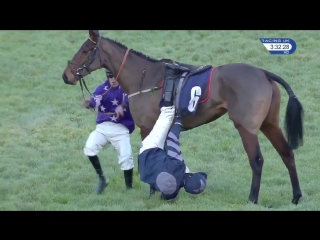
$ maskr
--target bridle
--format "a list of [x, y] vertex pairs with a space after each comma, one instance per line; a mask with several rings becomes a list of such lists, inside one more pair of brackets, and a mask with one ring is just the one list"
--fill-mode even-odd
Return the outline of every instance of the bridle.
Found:
[[[100, 51], [98, 51], [100, 47], [101, 36], [99, 36], [98, 42], [93, 41], [90, 37], [88, 39], [95, 44], [95, 46], [92, 52], [85, 61], [82, 66], [78, 64], [74, 63], [70, 60], [68, 60], [68, 66], [70, 69], [72, 74], [74, 75], [75, 79], [78, 79], [80, 83], [81, 90], [84, 101], [85, 99], [83, 89], [83, 84], [85, 88], [90, 95], [90, 96], [94, 96], [93, 95], [89, 90], [86, 84], [83, 76], [84, 72], [85, 69], [89, 75], [90, 74], [91, 74], [90, 66], [93, 62], [97, 53], [98, 52], [99, 52], [100, 66], [101, 69], [101, 60]], [[71, 65], [74, 65], [78, 67], [76, 71], [77, 72], [72, 71]]]
[[[97, 52], [99, 52], [100, 67], [98, 68], [101, 69], [102, 65], [100, 51], [100, 43], [102, 36], [99, 36], [98, 40], [97, 42], [93, 41], [90, 37], [88, 39], [95, 44], [95, 46], [92, 52], [88, 57], [82, 66], [78, 64], [71, 62], [71, 60], [68, 61], [68, 66], [70, 69], [75, 78], [79, 80], [84, 101], [85, 99], [83, 89], [83, 84], [87, 92], [91, 95], [89, 96], [93, 96], [93, 95], [89, 90], [86, 84], [83, 76], [84, 72], [85, 69], [89, 75], [93, 71], [90, 71], [90, 66], [93, 62], [95, 59]], [[146, 69], [144, 69], [140, 85], [140, 91], [128, 95], [128, 98], [142, 93], [151, 92], [158, 90], [162, 88], [162, 86], [159, 86], [144, 90], [141, 90], [141, 86], [142, 86], [145, 75]], [[117, 81], [118, 78], [121, 72], [126, 61], [128, 55], [131, 49], [127, 49], [126, 51], [119, 70], [116, 76], [115, 80]], [[78, 67], [75, 73], [71, 70], [71, 65], [74, 65]], [[107, 89], [101, 96], [105, 95], [110, 89]]]

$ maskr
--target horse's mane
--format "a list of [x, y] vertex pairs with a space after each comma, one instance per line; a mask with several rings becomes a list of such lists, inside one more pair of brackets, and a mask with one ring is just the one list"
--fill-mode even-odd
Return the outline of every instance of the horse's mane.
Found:
[[[136, 55], [145, 59], [152, 62], [160, 62], [159, 60], [152, 58], [151, 57], [144, 54], [135, 50], [131, 49], [130, 52], [135, 54]], [[107, 38], [103, 38], [106, 39], [108, 41], [109, 41], [126, 50], [128, 49], [128, 47], [121, 43], [114, 40]]]

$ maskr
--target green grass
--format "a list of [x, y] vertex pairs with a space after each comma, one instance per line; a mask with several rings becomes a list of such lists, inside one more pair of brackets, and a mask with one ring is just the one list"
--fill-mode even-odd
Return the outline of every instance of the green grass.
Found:
[[[319, 139], [320, 113], [320, 31], [124, 31], [100, 31], [102, 35], [116, 40], [136, 50], [156, 58], [170, 58], [197, 65], [206, 64], [217, 65], [234, 62], [243, 62], [255, 65], [280, 75], [289, 83], [304, 106], [305, 112], [305, 145], [295, 151], [296, 161], [303, 197], [297, 206], [291, 204], [292, 192], [288, 172], [278, 155], [266, 138], [261, 133], [259, 136], [265, 161], [258, 206], [247, 202], [251, 181], [251, 170], [238, 133], [226, 115], [215, 122], [181, 133], [182, 149], [187, 164], [192, 171], [206, 170], [208, 174], [207, 188], [203, 194], [194, 196], [181, 191], [178, 201], [172, 204], [161, 201], [158, 194], [148, 199], [148, 186], [140, 181], [135, 167], [134, 189], [130, 191], [125, 190], [123, 175], [117, 162], [115, 151], [111, 147], [104, 150], [99, 154], [103, 168], [110, 181], [109, 187], [98, 197], [93, 191], [97, 181], [97, 177], [82, 149], [89, 134], [95, 127], [95, 114], [81, 107], [82, 97], [79, 86], [70, 86], [63, 83], [61, 76], [67, 62], [79, 48], [88, 36], [88, 31], [0, 31], [0, 62], [1, 68], [0, 78], [1, 100], [0, 117], [0, 210], [268, 210], [268, 206], [272, 205], [274, 210], [320, 210], [320, 166], [318, 157], [320, 156]], [[261, 43], [258, 37], [286, 37], [294, 39], [297, 44], [297, 51], [292, 55], [270, 55]], [[104, 71], [99, 70], [86, 78], [88, 87], [92, 90], [105, 79]], [[140, 141], [138, 128], [132, 136], [132, 145], [137, 167], [137, 154]], [[282, 99], [281, 112], [282, 121], [288, 98], [287, 94], [281, 86]]]

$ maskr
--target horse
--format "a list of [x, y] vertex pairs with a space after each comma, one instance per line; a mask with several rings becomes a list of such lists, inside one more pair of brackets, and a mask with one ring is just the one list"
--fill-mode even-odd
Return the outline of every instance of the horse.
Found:
[[[287, 82], [278, 75], [255, 66], [243, 63], [231, 63], [223, 65], [215, 66], [211, 82], [212, 87], [208, 100], [199, 105], [196, 114], [190, 114], [185, 116], [182, 123], [186, 131], [214, 121], [227, 113], [234, 126], [238, 131], [252, 171], [251, 189], [249, 195], [249, 202], [258, 203], [262, 172], [264, 161], [258, 139], [258, 132], [261, 131], [271, 143], [280, 156], [289, 173], [293, 194], [292, 203], [297, 205], [302, 195], [295, 162], [294, 150], [303, 145], [303, 119], [304, 111], [302, 105]], [[62, 75], [64, 84], [75, 85], [87, 75], [100, 68], [106, 68], [114, 75], [129, 97], [129, 103], [135, 124], [139, 127], [142, 140], [147, 136], [153, 127], [160, 113], [159, 103], [163, 96], [163, 91], [156, 91], [162, 88], [166, 73], [166, 61], [158, 60], [132, 49], [114, 40], [101, 36], [98, 30], [89, 30], [89, 37], [83, 44], [68, 63]], [[285, 123], [286, 139], [279, 125], [280, 103], [281, 94], [277, 83], [283, 86], [289, 96], [285, 116]], [[207, 94], [210, 89], [206, 89]]]

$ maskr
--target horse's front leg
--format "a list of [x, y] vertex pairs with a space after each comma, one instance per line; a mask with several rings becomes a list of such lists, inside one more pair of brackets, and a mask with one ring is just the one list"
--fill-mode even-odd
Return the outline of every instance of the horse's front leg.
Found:
[[152, 130], [144, 126], [141, 126], [140, 129], [140, 134], [142, 142], [147, 136], [148, 136], [151, 131]]

